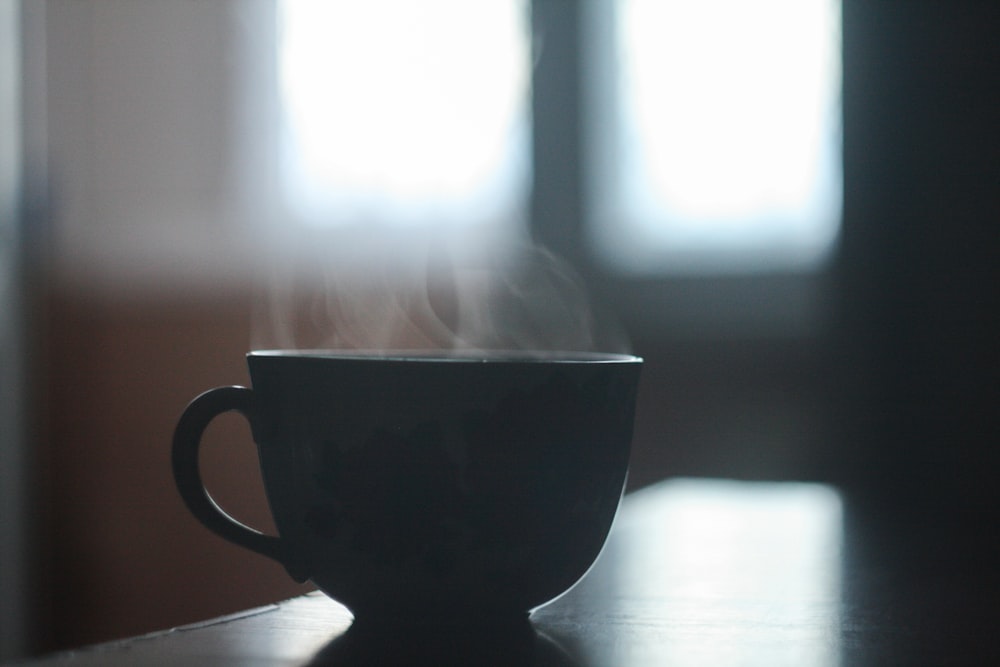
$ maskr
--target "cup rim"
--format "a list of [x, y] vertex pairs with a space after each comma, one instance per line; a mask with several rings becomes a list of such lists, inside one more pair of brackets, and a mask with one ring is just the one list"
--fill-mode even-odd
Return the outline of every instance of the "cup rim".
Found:
[[643, 363], [641, 357], [625, 353], [582, 351], [453, 349], [403, 349], [381, 350], [355, 349], [332, 349], [268, 349], [252, 350], [245, 355], [249, 358], [284, 358], [421, 363], [437, 362], [490, 364], [505, 363], [551, 363], [564, 364]]

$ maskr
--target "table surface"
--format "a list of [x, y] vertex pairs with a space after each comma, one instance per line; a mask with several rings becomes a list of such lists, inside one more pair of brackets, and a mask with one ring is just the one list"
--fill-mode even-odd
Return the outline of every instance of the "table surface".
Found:
[[524, 627], [491, 630], [480, 637], [446, 630], [413, 636], [368, 636], [353, 628], [348, 610], [318, 592], [215, 620], [30, 661], [29, 665], [216, 665], [497, 664], [607, 666], [713, 665], [1000, 664], [1000, 643], [996, 639], [1000, 595], [992, 567], [978, 569], [956, 556], [960, 549], [929, 540], [929, 534], [902, 540], [883, 524], [854, 520], [842, 493], [820, 484], [741, 482], [679, 479], [663, 482], [626, 496], [603, 554], [585, 578], [567, 594], [534, 612]]

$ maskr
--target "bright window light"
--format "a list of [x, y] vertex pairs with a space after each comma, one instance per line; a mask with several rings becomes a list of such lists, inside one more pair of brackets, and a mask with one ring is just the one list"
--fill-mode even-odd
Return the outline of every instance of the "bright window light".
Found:
[[324, 227], [343, 226], [432, 227], [503, 222], [522, 217], [530, 175], [528, 104], [529, 43], [525, 8], [520, 0], [281, 0], [280, 7], [279, 75], [285, 118], [284, 183], [290, 212], [309, 224]]
[[600, 255], [622, 270], [643, 273], [811, 268], [821, 264], [835, 242], [841, 218], [840, 1], [832, 0], [604, 0], [614, 2], [614, 31], [591, 71], [597, 74], [590, 138], [592, 236]]

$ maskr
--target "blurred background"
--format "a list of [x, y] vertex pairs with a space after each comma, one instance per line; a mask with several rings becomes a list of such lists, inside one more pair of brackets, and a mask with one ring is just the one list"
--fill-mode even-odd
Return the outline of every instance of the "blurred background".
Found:
[[[279, 566], [222, 541], [195, 523], [174, 491], [168, 459], [173, 425], [189, 399], [211, 386], [248, 383], [243, 356], [251, 346], [283, 340], [273, 323], [275, 295], [335, 287], [363, 306], [385, 294], [370, 283], [443, 253], [469, 273], [511, 247], [533, 243], [570, 262], [591, 294], [598, 329], [627, 331], [633, 351], [645, 358], [629, 488], [676, 476], [828, 481], [881, 525], [936, 526], [979, 537], [969, 550], [993, 558], [1000, 507], [1000, 293], [1000, 135], [997, 131], [1000, 5], [972, 0], [549, 0], [310, 2], [303, 0], [234, 0], [141, 3], [124, 0], [0, 0], [0, 658], [138, 634], [277, 600], [300, 592]], [[223, 416], [208, 431], [202, 459], [207, 483], [223, 506], [252, 526], [270, 525], [248, 427], [236, 416]]]

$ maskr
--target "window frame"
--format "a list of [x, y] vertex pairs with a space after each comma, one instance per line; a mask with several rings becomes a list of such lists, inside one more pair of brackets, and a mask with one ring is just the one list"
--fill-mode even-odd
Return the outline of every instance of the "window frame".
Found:
[[588, 43], [588, 13], [607, 9], [614, 0], [583, 0], [574, 3], [561, 0], [532, 0], [532, 103], [534, 178], [529, 211], [532, 236], [536, 241], [570, 260], [580, 270], [597, 299], [611, 305], [628, 329], [638, 337], [697, 339], [811, 339], [824, 335], [830, 324], [832, 268], [837, 251], [836, 242], [825, 265], [807, 269], [803, 268], [678, 275], [633, 276], [615, 271], [600, 261], [588, 243], [590, 213], [586, 203], [588, 96], [584, 45]]

